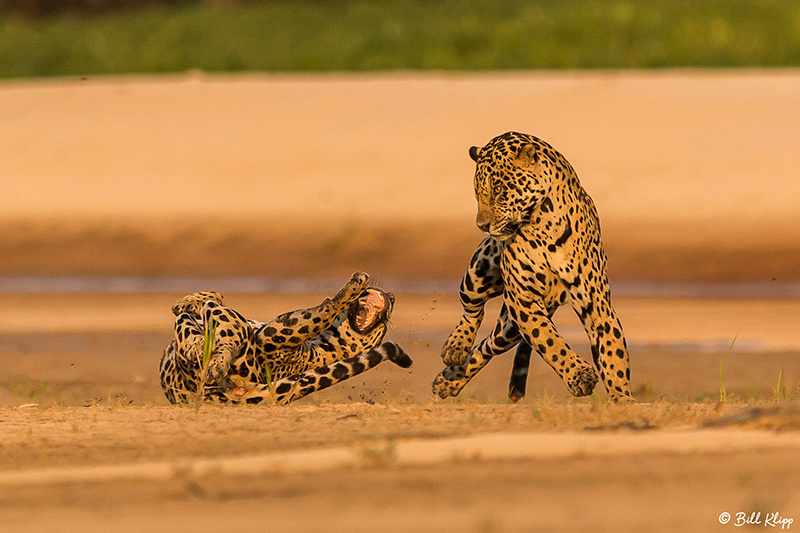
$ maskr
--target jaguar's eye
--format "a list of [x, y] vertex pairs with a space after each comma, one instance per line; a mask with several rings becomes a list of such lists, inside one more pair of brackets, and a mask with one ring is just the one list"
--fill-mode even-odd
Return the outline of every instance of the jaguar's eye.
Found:
[[500, 184], [494, 184], [492, 188], [492, 192], [494, 196], [499, 196], [502, 191], [502, 188]]

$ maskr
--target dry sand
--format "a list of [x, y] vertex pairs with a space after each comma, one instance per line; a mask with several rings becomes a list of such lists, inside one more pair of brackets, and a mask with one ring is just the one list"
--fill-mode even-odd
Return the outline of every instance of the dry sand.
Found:
[[[689, 429], [697, 422], [743, 411], [741, 406], [642, 404], [618, 410], [544, 401], [516, 405], [464, 404], [370, 405], [359, 403], [273, 408], [190, 408], [99, 406], [88, 408], [0, 409], [5, 431], [3, 446], [5, 467], [0, 475], [0, 515], [5, 531], [236, 531], [245, 530], [338, 531], [527, 531], [712, 530], [723, 512], [746, 513], [773, 513], [796, 521], [798, 508], [798, 406], [773, 413], [749, 424], [770, 429]], [[776, 434], [776, 426], [791, 430]]]
[[[553, 372], [542, 361], [533, 360], [528, 400], [515, 406], [503, 402], [511, 357], [498, 358], [454, 401], [435, 400], [428, 387], [439, 366], [438, 351], [459, 310], [452, 295], [399, 295], [390, 338], [402, 344], [416, 361], [413, 369], [403, 370], [388, 364], [287, 407], [174, 407], [166, 405], [156, 378], [157, 361], [169, 335], [169, 307], [175, 294], [4, 294], [0, 325], [0, 358], [4, 365], [0, 392], [0, 468], [0, 519], [6, 531], [229, 531], [275, 529], [298, 531], [496, 531], [605, 530], [702, 531], [718, 526], [719, 514], [757, 511], [798, 518], [800, 494], [797, 489], [800, 413], [797, 402], [774, 403], [772, 391], [781, 370], [788, 396], [797, 398], [800, 369], [794, 318], [800, 310], [797, 301], [617, 299], [631, 345], [636, 406], [606, 406], [601, 392], [595, 399], [571, 400]], [[312, 304], [322, 295], [258, 294], [228, 294], [228, 302], [250, 315], [267, 317], [291, 307]], [[557, 321], [568, 340], [587, 358], [588, 348], [576, 319], [560, 312]], [[724, 381], [733, 400], [718, 406], [719, 368], [730, 343], [732, 326], [743, 330], [726, 362]], [[58, 321], [52, 331], [41, 324]]]
[[[757, 512], [800, 520], [798, 413], [800, 300], [781, 293], [800, 280], [800, 150], [800, 72], [790, 70], [758, 72], [560, 73], [481, 75], [183, 76], [0, 83], [0, 173], [4, 195], [0, 215], [0, 450], [0, 528], [4, 531], [604, 531], [707, 531], [719, 528], [720, 513]], [[533, 133], [551, 142], [571, 160], [600, 211], [613, 281], [754, 282], [747, 298], [733, 297], [733, 285], [714, 288], [715, 298], [641, 298], [624, 291], [615, 300], [631, 347], [633, 386], [639, 404], [619, 409], [605, 405], [603, 396], [573, 401], [550, 369], [538, 359], [532, 363], [529, 399], [516, 406], [503, 402], [511, 357], [494, 360], [455, 401], [435, 401], [428, 387], [439, 366], [438, 351], [460, 312], [455, 298], [458, 277], [481, 235], [475, 228], [468, 148], [510, 128]], [[390, 338], [402, 344], [416, 361], [410, 372], [387, 365], [285, 408], [168, 407], [157, 385], [156, 364], [170, 335], [172, 292], [152, 292], [173, 276], [182, 290], [207, 289], [196, 275], [236, 287], [226, 276], [254, 276], [287, 282], [295, 294], [225, 292], [230, 304], [251, 317], [265, 318], [319, 301], [323, 294], [303, 294], [322, 280], [343, 280], [356, 269], [369, 271], [398, 297]], [[111, 276], [134, 292], [48, 294], [49, 281], [29, 276]], [[589, 357], [585, 336], [570, 311], [557, 314], [559, 329], [580, 354]], [[722, 362], [723, 382], [732, 399], [718, 406]], [[773, 403], [779, 379], [787, 401]], [[46, 291], [14, 293], [22, 286]]]

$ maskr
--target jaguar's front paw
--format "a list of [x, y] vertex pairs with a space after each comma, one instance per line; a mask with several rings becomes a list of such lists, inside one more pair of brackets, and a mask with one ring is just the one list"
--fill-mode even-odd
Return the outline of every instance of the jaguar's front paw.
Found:
[[346, 286], [348, 292], [355, 295], [360, 296], [363, 291], [368, 287], [370, 278], [368, 273], [363, 272], [355, 272], [351, 277]]
[[432, 384], [432, 392], [443, 399], [451, 396], [454, 397], [458, 395], [466, 384], [465, 375], [465, 369], [461, 366], [448, 366], [437, 375]]
[[209, 385], [220, 384], [227, 375], [230, 365], [220, 357], [209, 362], [205, 370], [205, 383]]
[[462, 366], [466, 364], [471, 349], [472, 343], [459, 334], [454, 332], [447, 340], [442, 350], [441, 355], [444, 364], [448, 366]]
[[609, 399], [612, 403], [620, 405], [631, 404], [636, 402], [629, 392], [625, 392], [621, 393], [615, 390], [611, 390], [609, 393]]
[[362, 272], [356, 272], [352, 274], [350, 279], [348, 283], [361, 288], [361, 289], [365, 288], [368, 284], [369, 280], [369, 274]]
[[566, 384], [570, 392], [575, 396], [579, 397], [591, 395], [595, 387], [598, 382], [598, 378], [597, 374], [593, 368], [584, 362], [582, 362], [574, 370], [572, 374], [567, 380]]
[[349, 302], [359, 298], [369, 284], [369, 275], [364, 272], [355, 272], [344, 286], [334, 298], [340, 302]]

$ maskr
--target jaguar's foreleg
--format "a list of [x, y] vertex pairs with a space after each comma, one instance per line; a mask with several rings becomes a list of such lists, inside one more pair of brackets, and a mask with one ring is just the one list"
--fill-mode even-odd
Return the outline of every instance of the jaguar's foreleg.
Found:
[[255, 342], [269, 351], [277, 346], [288, 347], [294, 347], [316, 337], [322, 332], [328, 329], [340, 314], [347, 310], [350, 305], [357, 300], [368, 286], [369, 280], [369, 275], [362, 272], [356, 272], [338, 293], [332, 298], [327, 298], [318, 306], [293, 311], [282, 314], [258, 329], [255, 334]]
[[586, 396], [591, 394], [598, 380], [597, 375], [592, 367], [575, 353], [557, 331], [551, 319], [551, 315], [540, 302], [527, 300], [521, 297], [507, 294], [508, 305], [524, 311], [524, 316], [518, 311], [517, 325], [524, 341], [528, 343], [556, 372], [562, 379], [572, 394], [576, 396]]
[[444, 364], [450, 366], [461, 366], [465, 364], [475, 341], [475, 337], [484, 317], [484, 308], [488, 300], [501, 295], [504, 289], [501, 270], [501, 263], [503, 244], [491, 237], [487, 237], [480, 244], [471, 259], [468, 267], [462, 279], [459, 291], [459, 297], [463, 310], [463, 314], [459, 322], [444, 344], [441, 354]]
[[600, 373], [600, 378], [608, 391], [609, 399], [615, 402], [629, 402], [633, 400], [630, 390], [630, 370], [628, 349], [621, 324], [611, 304], [610, 290], [606, 281], [601, 279], [599, 284], [601, 289], [590, 297], [585, 291], [581, 292], [581, 285], [571, 288], [574, 309], [582, 322], [591, 342], [594, 362], [597, 369]]
[[434, 380], [432, 387], [433, 392], [442, 398], [458, 395], [466, 384], [495, 356], [504, 353], [519, 343], [522, 338], [516, 326], [509, 317], [505, 303], [501, 310], [495, 327], [489, 336], [472, 349], [466, 365], [451, 365], [445, 368]]

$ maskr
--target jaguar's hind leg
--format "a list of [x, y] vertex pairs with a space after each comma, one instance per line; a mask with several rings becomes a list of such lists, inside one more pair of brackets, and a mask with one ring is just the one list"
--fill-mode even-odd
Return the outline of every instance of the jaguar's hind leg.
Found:
[[527, 342], [521, 341], [518, 345], [516, 351], [511, 375], [509, 383], [509, 389], [508, 396], [511, 401], [516, 403], [523, 399], [526, 394], [527, 378], [528, 378], [532, 348]]
[[388, 360], [403, 368], [407, 368], [412, 365], [412, 361], [399, 345], [387, 342], [369, 352], [328, 365], [318, 367], [303, 373], [297, 374], [278, 380], [273, 384], [257, 384], [235, 383], [235, 378], [231, 379], [233, 386], [226, 394], [231, 401], [255, 404], [271, 400], [278, 404], [287, 404], [317, 391], [322, 390], [373, 368], [382, 362]]
[[[513, 364], [511, 376], [509, 382], [509, 391], [508, 396], [511, 401], [516, 403], [522, 400], [525, 396], [530, 364], [531, 356], [533, 350], [530, 344], [523, 340], [518, 345]], [[557, 308], [548, 309], [548, 316], [552, 319]]]

